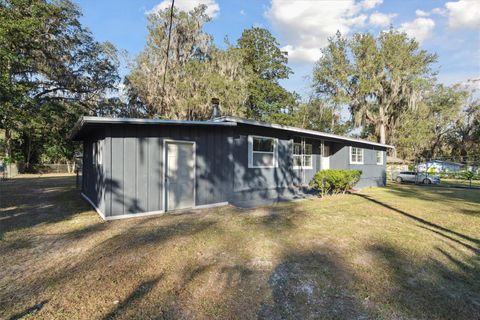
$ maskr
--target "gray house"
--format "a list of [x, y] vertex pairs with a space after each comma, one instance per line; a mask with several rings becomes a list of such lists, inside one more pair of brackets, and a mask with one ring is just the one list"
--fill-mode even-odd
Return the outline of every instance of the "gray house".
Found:
[[203, 208], [230, 204], [241, 207], [250, 207], [304, 196], [309, 182], [317, 171], [323, 169], [362, 169], [362, 175], [357, 187], [384, 186], [386, 181], [386, 150], [392, 146], [327, 133], [231, 117], [221, 117], [206, 121], [178, 121], [170, 120], [81, 117], [73, 130], [71, 139], [83, 141], [84, 150], [83, 163], [82, 195], [106, 220], [154, 214], [189, 208]]

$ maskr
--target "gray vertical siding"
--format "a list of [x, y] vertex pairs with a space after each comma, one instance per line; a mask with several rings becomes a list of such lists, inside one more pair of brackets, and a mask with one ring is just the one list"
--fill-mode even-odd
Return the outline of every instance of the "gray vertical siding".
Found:
[[231, 190], [231, 170], [227, 156], [231, 150], [228, 141], [227, 127], [166, 126], [110, 125], [106, 131], [109, 136], [106, 140], [110, 155], [110, 160], [106, 164], [105, 177], [104, 181], [106, 188], [104, 212], [106, 216], [115, 216], [129, 214], [138, 214], [164, 210], [164, 188], [163, 155], [164, 142], [168, 140], [196, 141], [196, 193], [195, 202], [197, 206], [228, 201], [229, 190]]
[[89, 140], [84, 141], [83, 146], [83, 157], [82, 180], [82, 191], [91, 201], [97, 208], [104, 212], [105, 205], [104, 196], [105, 198], [104, 179], [104, 164], [94, 164], [94, 143], [100, 143], [103, 147], [105, 144], [105, 138], [102, 129], [97, 132], [94, 132]]
[[[372, 186], [385, 186], [386, 182], [386, 152], [378, 147], [374, 148], [373, 146], [353, 143], [348, 145], [336, 143], [334, 149], [334, 153], [331, 158], [330, 165], [332, 169], [346, 169], [361, 170], [362, 172], [361, 178], [355, 187], [360, 188]], [[350, 146], [358, 147], [364, 149], [364, 159], [363, 164], [350, 164]], [[376, 165], [376, 150], [381, 150], [383, 153], [383, 165]]]
[[[215, 127], [172, 125], [120, 125], [110, 124], [103, 127], [92, 135], [92, 139], [84, 142], [84, 168], [83, 191], [106, 216], [113, 216], [163, 211], [164, 183], [164, 143], [168, 140], [192, 141], [196, 143], [196, 169], [195, 202], [196, 206], [227, 202], [241, 206], [252, 206], [263, 203], [264, 200], [291, 198], [302, 193], [302, 185], [308, 185], [316, 172], [321, 169], [320, 148], [322, 140], [317, 137], [303, 136], [287, 131], [240, 124], [236, 127]], [[382, 165], [376, 165], [375, 148], [369, 145], [359, 144], [354, 145], [364, 148], [364, 165], [353, 165], [349, 163], [349, 145], [344, 140], [325, 140], [332, 148], [330, 169], [358, 169], [363, 171], [358, 187], [385, 185], [385, 151]], [[278, 139], [278, 168], [248, 168], [248, 135], [272, 137]], [[312, 169], [304, 169], [304, 179], [302, 170], [293, 169], [293, 142], [303, 139], [312, 146]], [[103, 162], [101, 166], [93, 166], [93, 143], [99, 140], [103, 143]]]

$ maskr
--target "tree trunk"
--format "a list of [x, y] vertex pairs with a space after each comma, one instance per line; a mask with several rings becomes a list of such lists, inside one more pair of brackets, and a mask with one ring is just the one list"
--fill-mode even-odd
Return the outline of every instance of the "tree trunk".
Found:
[[27, 139], [28, 143], [27, 148], [26, 167], [27, 168], [30, 170], [30, 163], [32, 147], [31, 141], [31, 137], [29, 135]]
[[385, 144], [386, 142], [386, 135], [385, 118], [385, 114], [383, 106], [382, 108], [381, 106], [379, 110], [380, 122], [379, 131], [380, 139], [380, 143]]
[[5, 129], [5, 154], [7, 159], [11, 157], [11, 138], [10, 131], [7, 127], [7, 129]]

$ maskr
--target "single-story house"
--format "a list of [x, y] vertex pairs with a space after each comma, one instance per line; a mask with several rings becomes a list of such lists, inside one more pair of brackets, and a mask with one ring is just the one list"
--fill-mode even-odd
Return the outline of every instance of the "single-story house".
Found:
[[316, 172], [323, 169], [358, 169], [363, 171], [357, 187], [384, 186], [386, 182], [386, 150], [392, 146], [383, 144], [327, 133], [227, 116], [204, 121], [87, 117], [80, 118], [72, 131], [71, 138], [83, 142], [83, 162], [82, 195], [106, 220], [154, 214], [190, 208], [202, 208], [230, 204], [241, 207], [251, 207], [282, 200], [292, 199], [306, 194], [310, 181]]
[[429, 172], [437, 172], [435, 173], [445, 172], [449, 173], [458, 172], [463, 170], [464, 166], [463, 164], [445, 161], [439, 160], [430, 160], [425, 162], [416, 165], [417, 171], [424, 172], [428, 171]]

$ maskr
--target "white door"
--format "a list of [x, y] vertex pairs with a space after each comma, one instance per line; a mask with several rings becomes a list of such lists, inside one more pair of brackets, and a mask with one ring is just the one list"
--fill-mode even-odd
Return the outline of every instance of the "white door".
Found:
[[331, 153], [330, 146], [322, 142], [321, 147], [321, 169], [323, 170], [330, 169], [330, 157]]
[[167, 142], [166, 155], [166, 174], [165, 178], [166, 194], [166, 211], [190, 208], [194, 207], [195, 171], [195, 147], [194, 143], [186, 142]]

